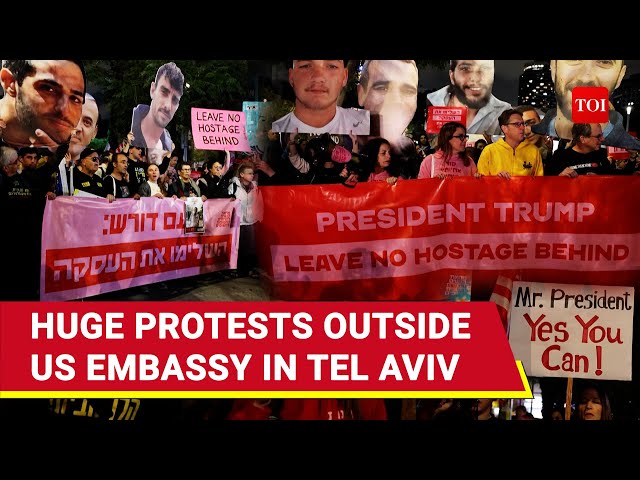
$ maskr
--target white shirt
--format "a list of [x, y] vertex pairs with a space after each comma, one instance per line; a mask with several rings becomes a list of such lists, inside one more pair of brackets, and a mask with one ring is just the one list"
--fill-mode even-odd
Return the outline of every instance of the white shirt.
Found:
[[158, 182], [153, 182], [149, 180], [147, 180], [148, 185], [149, 183], [150, 189], [150, 196], [153, 196], [158, 193], [162, 193], [160, 188], [157, 183]]
[[273, 122], [272, 129], [275, 132], [293, 132], [297, 127], [298, 133], [303, 133], [320, 134], [324, 133], [337, 134], [349, 134], [352, 130], [355, 135], [368, 135], [370, 132], [370, 111], [362, 109], [337, 107], [336, 115], [329, 123], [322, 127], [317, 128], [308, 125], [299, 120], [295, 115], [295, 111], [288, 114]]

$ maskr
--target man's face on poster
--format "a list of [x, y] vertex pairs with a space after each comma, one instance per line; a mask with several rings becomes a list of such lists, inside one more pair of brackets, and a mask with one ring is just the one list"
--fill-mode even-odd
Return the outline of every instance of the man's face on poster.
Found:
[[449, 71], [451, 85], [453, 90], [453, 94], [458, 100], [469, 108], [477, 110], [483, 107], [488, 103], [491, 96], [494, 79], [494, 60], [458, 60], [453, 71]]
[[179, 106], [181, 97], [180, 92], [172, 87], [167, 76], [163, 74], [157, 82], [152, 82], [150, 92], [151, 98], [150, 113], [155, 123], [158, 127], [165, 128], [173, 118]]
[[87, 94], [82, 110], [81, 118], [76, 127], [75, 131], [70, 140], [70, 144], [73, 145], [84, 148], [96, 137], [98, 129], [98, 121], [99, 113], [97, 104], [94, 98]]
[[297, 102], [312, 110], [322, 110], [337, 104], [338, 97], [342, 89], [347, 84], [348, 71], [345, 67], [344, 60], [293, 60], [293, 68], [289, 68], [289, 81], [294, 90]]
[[41, 129], [57, 144], [67, 143], [79, 121], [82, 113], [83, 99], [85, 85], [81, 69], [77, 64], [66, 60], [31, 60], [35, 70], [34, 74], [26, 76], [21, 86], [15, 82], [16, 97], [15, 106], [17, 119], [23, 128], [35, 132], [36, 129]]
[[623, 60], [551, 60], [550, 65], [551, 73], [555, 88], [555, 92], [558, 106], [563, 115], [568, 119], [572, 119], [572, 90], [577, 86], [597, 86], [606, 87], [610, 95], [620, 84], [626, 72], [626, 65], [623, 64]]
[[368, 77], [365, 84], [358, 84], [358, 102], [374, 116], [378, 116], [380, 129], [379, 135], [386, 138], [392, 139], [402, 136], [415, 114], [417, 106], [418, 80], [418, 72], [414, 62], [399, 60], [370, 60], [367, 66]]

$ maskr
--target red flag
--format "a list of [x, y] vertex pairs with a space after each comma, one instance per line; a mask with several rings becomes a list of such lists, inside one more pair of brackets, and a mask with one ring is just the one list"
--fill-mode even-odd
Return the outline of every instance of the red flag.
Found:
[[512, 292], [513, 280], [520, 280], [520, 274], [515, 272], [504, 272], [498, 276], [490, 300], [497, 305], [498, 312], [507, 335], [509, 331], [509, 315]]

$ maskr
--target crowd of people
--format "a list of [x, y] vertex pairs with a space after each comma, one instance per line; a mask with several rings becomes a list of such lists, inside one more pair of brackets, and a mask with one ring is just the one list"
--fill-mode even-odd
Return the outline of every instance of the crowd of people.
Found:
[[[42, 216], [46, 202], [67, 195], [103, 197], [109, 202], [146, 197], [185, 199], [193, 197], [241, 202], [238, 268], [234, 275], [258, 276], [254, 225], [261, 220], [260, 187], [272, 185], [342, 184], [353, 189], [361, 182], [384, 182], [389, 185], [429, 178], [481, 177], [496, 176], [506, 180], [518, 176], [640, 175], [640, 161], [635, 148], [629, 148], [630, 159], [623, 164], [608, 157], [603, 146], [606, 136], [601, 124], [575, 123], [567, 126], [572, 140], [554, 146], [547, 123], [543, 132], [535, 128], [545, 120], [537, 109], [524, 105], [514, 108], [490, 95], [486, 101], [467, 97], [480, 95], [485, 87], [470, 90], [463, 86], [475, 69], [493, 77], [493, 61], [451, 61], [452, 90], [446, 87], [430, 98], [436, 104], [462, 103], [472, 107], [467, 123], [446, 122], [435, 137], [421, 131], [409, 136], [405, 126], [416, 111], [417, 69], [414, 61], [365, 61], [358, 88], [358, 102], [367, 112], [337, 107], [336, 100], [347, 80], [345, 61], [294, 61], [288, 78], [296, 93], [296, 109], [272, 124], [263, 153], [210, 152], [196, 177], [194, 164], [184, 160], [163, 130], [179, 105], [184, 78], [175, 65], [160, 69], [152, 86], [152, 106], [138, 111], [139, 131], [134, 128], [117, 148], [102, 151], [88, 146], [96, 136], [100, 115], [95, 99], [86, 91], [83, 67], [73, 61], [60, 61], [74, 79], [68, 84], [48, 79], [50, 89], [65, 98], [69, 109], [56, 123], [43, 111], [13, 115], [29, 97], [16, 102], [14, 93], [33, 87], [41, 72], [57, 72], [50, 63], [19, 64], [5, 63], [3, 78], [6, 94], [0, 105], [2, 144], [0, 148], [0, 209], [8, 231], [20, 233], [22, 255], [8, 257], [5, 265], [15, 278], [2, 292], [2, 300], [38, 300]], [[55, 415], [128, 420], [159, 415], [187, 419], [392, 419], [498, 419], [493, 410], [496, 399], [422, 401], [371, 399], [257, 399], [176, 401], [148, 399], [52, 399], [47, 410]], [[575, 420], [608, 420], [613, 417], [606, 392], [592, 386], [575, 397]], [[469, 131], [488, 132], [485, 124], [501, 137], [494, 141], [490, 134], [470, 145]], [[156, 115], [167, 118], [150, 128], [144, 120]], [[16, 247], [10, 236], [3, 236], [4, 252]], [[30, 118], [30, 129], [20, 128], [19, 119]], [[372, 121], [373, 128], [364, 133], [358, 128]], [[315, 76], [326, 71], [321, 88]], [[395, 96], [400, 101], [386, 102], [384, 96]], [[567, 127], [558, 116], [558, 127]]]

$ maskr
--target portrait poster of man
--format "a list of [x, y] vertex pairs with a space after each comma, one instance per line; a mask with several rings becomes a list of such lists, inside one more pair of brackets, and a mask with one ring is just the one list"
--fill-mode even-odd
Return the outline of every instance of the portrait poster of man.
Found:
[[[554, 86], [557, 106], [546, 114], [542, 122], [532, 127], [534, 133], [562, 139], [571, 139], [573, 123], [572, 119], [573, 89], [578, 86], [589, 87], [606, 87], [609, 93], [610, 100], [613, 93], [621, 84], [627, 71], [625, 60], [551, 60], [549, 65]], [[608, 146], [630, 149], [640, 149], [640, 141], [629, 134], [625, 129], [622, 116], [609, 101], [609, 122], [601, 124], [604, 139], [603, 143]]]
[[68, 144], [81, 118], [86, 90], [86, 77], [84, 63], [80, 60], [3, 60], [0, 72], [0, 81], [3, 91], [3, 96], [0, 100], [0, 138], [4, 143], [18, 148], [27, 146], [44, 147], [56, 147], [64, 144]]
[[139, 104], [133, 110], [131, 127], [134, 137], [132, 145], [157, 150], [171, 151], [173, 142], [170, 134], [166, 127], [172, 121], [179, 106], [183, 94], [185, 79], [181, 70], [173, 61], [160, 66], [150, 86], [150, 95], [151, 101], [149, 105]]
[[293, 60], [288, 72], [288, 80], [295, 94], [295, 109], [273, 122], [272, 127], [273, 132], [293, 132], [315, 134], [329, 133], [347, 135], [351, 133], [358, 135], [368, 135], [370, 130], [370, 116], [367, 110], [355, 108], [346, 108], [338, 105], [338, 100], [348, 80], [348, 60]]
[[500, 135], [501, 131], [498, 122], [499, 115], [505, 110], [511, 108], [511, 104], [497, 98], [493, 94], [495, 70], [495, 60], [449, 60], [449, 83], [427, 95], [427, 106], [436, 106], [467, 107], [467, 134]]
[[389, 141], [394, 153], [399, 154], [405, 149], [416, 152], [413, 142], [405, 133], [416, 112], [419, 80], [418, 68], [414, 60], [385, 60], [365, 60], [362, 65], [357, 87], [358, 101], [359, 105], [370, 112], [370, 137], [382, 137]]

